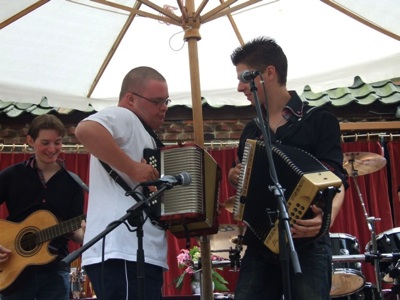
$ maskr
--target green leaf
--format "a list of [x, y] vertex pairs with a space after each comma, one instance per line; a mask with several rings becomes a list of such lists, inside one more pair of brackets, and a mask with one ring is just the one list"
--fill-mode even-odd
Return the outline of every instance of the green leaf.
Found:
[[184, 271], [181, 275], [173, 280], [173, 283], [176, 283], [175, 286], [178, 290], [181, 290], [182, 288], [184, 278], [186, 274]]
[[214, 290], [222, 292], [229, 291], [229, 290], [226, 285], [218, 282], [214, 282]]
[[220, 282], [224, 284], [228, 284], [229, 282], [226, 281], [218, 272], [214, 271], [213, 270], [212, 277], [213, 275], [213, 279], [214, 283], [216, 281]]
[[226, 284], [230, 283], [226, 281], [218, 272], [213, 270], [212, 273], [212, 279], [214, 283], [214, 290], [224, 292], [229, 290], [226, 285]]

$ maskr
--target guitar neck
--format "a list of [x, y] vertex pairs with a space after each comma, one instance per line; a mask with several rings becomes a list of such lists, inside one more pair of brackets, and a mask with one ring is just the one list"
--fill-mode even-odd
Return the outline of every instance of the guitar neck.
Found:
[[48, 241], [73, 231], [80, 228], [81, 226], [81, 222], [85, 219], [85, 215], [81, 215], [81, 216], [76, 217], [67, 221], [62, 222], [42, 230], [36, 234], [36, 244], [42, 243], [46, 241]]

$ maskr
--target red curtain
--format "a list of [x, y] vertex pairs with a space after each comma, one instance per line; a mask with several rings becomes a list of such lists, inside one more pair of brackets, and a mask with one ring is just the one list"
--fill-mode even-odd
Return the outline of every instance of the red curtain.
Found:
[[400, 186], [400, 142], [396, 142], [390, 141], [387, 145], [389, 160], [390, 173], [391, 177], [390, 185], [391, 189], [390, 190], [390, 194], [392, 197], [392, 205], [394, 216], [394, 222], [395, 226], [400, 226], [400, 203], [397, 194], [397, 192]]
[[[370, 174], [356, 177], [368, 215], [381, 219], [376, 222], [376, 230], [378, 234], [393, 228], [393, 225], [400, 222], [399, 200], [397, 201], [397, 189], [400, 184], [400, 142], [389, 142], [386, 149], [389, 163], [383, 168]], [[353, 179], [349, 178], [350, 186], [346, 192], [344, 204], [332, 228], [330, 233], [345, 233], [357, 238], [360, 246], [360, 254], [364, 254], [366, 245], [371, 239], [364, 213], [361, 204], [360, 198], [356, 190]], [[168, 231], [168, 262], [170, 269], [165, 274], [165, 281], [163, 292], [164, 296], [175, 295], [191, 295], [189, 280], [185, 281], [181, 291], [176, 290], [172, 283], [173, 279], [179, 276], [182, 270], [178, 268], [176, 258], [182, 248], [185, 248], [186, 240], [178, 239]], [[234, 195], [235, 191], [229, 184], [227, 178], [228, 171], [236, 157], [236, 149], [231, 148], [227, 149], [210, 150], [209, 152], [221, 168], [222, 177], [219, 196], [219, 201], [223, 202], [230, 196]], [[61, 155], [65, 160], [68, 169], [78, 174], [88, 186], [89, 154], [68, 153]], [[343, 143], [343, 152], [370, 152], [383, 154], [382, 146], [377, 142], [357, 142], [353, 143]], [[28, 158], [30, 153], [0, 153], [0, 171], [6, 167]], [[229, 267], [225, 267], [220, 273], [230, 282], [228, 286], [232, 292], [236, 284], [238, 273], [233, 271]], [[363, 262], [363, 273], [367, 281], [374, 283], [375, 282], [372, 264]], [[231, 214], [225, 210], [221, 210], [219, 216], [219, 224], [235, 224]], [[0, 218], [4, 218], [8, 214], [3, 204], [0, 208]], [[191, 238], [191, 246], [197, 245], [196, 239]], [[388, 183], [388, 171], [391, 176]], [[86, 198], [85, 211], [87, 207], [87, 200]], [[389, 185], [391, 189], [389, 194]]]

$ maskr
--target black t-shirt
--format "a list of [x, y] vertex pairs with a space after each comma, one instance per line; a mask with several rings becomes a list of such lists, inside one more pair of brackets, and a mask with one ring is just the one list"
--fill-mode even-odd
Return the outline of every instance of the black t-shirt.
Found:
[[[83, 215], [84, 195], [81, 187], [70, 175], [64, 167], [54, 175], [43, 185], [37, 169], [32, 166], [31, 162], [33, 158], [29, 160], [16, 164], [5, 169], [0, 172], [0, 204], [5, 202], [9, 213], [7, 220], [12, 222], [24, 224], [24, 220], [34, 212], [41, 210], [45, 210], [52, 213], [56, 217], [59, 222], [66, 221], [78, 216]], [[35, 272], [54, 270], [60, 269], [59, 261], [68, 255], [68, 239], [63, 235], [52, 240], [49, 245], [49, 249], [51, 253], [57, 255], [56, 259], [49, 263], [44, 265], [32, 266], [26, 268], [11, 287], [18, 286], [28, 279]], [[41, 223], [37, 225], [40, 230], [47, 228], [47, 224]]]

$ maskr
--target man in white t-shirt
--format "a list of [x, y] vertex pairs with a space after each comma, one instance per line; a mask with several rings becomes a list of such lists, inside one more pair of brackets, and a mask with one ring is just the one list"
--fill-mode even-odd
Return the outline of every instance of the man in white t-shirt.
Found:
[[[148, 148], [156, 148], [162, 146], [154, 131], [163, 124], [170, 100], [166, 80], [159, 72], [149, 67], [138, 67], [130, 71], [123, 80], [117, 107], [110, 107], [91, 115], [78, 124], [75, 133], [77, 138], [91, 154], [90, 169], [90, 189], [86, 231], [84, 244], [88, 242], [105, 229], [107, 225], [121, 218], [136, 203], [133, 198], [125, 195], [125, 191], [107, 172], [99, 160], [107, 164], [133, 189], [141, 182], [158, 180], [160, 173], [143, 159], [143, 149]], [[167, 267], [167, 243], [165, 231], [151, 224], [150, 220], [146, 218], [143, 226], [144, 274], [144, 280], [138, 280], [137, 261], [138, 238], [134, 227], [120, 225], [104, 237], [104, 262], [103, 259], [103, 238], [83, 252], [82, 262], [98, 298], [103, 300], [126, 299], [137, 299], [140, 288], [144, 292], [146, 300], [160, 300], [163, 281], [163, 272]], [[141, 186], [136, 190], [141, 192]]]

